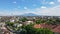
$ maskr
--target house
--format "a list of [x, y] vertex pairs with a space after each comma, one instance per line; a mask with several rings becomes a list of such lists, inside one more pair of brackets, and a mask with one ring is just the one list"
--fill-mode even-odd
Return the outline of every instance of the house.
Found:
[[53, 29], [52, 30], [54, 34], [60, 34], [60, 25], [59, 25]]
[[52, 29], [50, 30], [54, 33], [52, 34], [60, 34], [60, 25], [51, 25], [50, 23], [50, 25], [43, 23], [41, 24], [36, 24], [32, 27], [37, 28], [47, 28]]
[[21, 24], [16, 25], [19, 27], [20, 27], [23, 25]]
[[1, 28], [2, 34], [10, 34], [10, 33], [7, 29], [6, 27], [3, 27]]
[[35, 23], [32, 21], [25, 21], [27, 22], [22, 22], [22, 24], [27, 25]]
[[20, 27], [23, 25], [21, 24], [17, 24], [17, 23], [12, 26], [17, 27], [15, 26]]
[[10, 19], [10, 22], [15, 22], [15, 20], [14, 19]]

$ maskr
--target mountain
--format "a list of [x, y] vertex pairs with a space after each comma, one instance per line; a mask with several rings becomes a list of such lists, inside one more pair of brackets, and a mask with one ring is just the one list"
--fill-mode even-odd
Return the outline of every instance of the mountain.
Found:
[[38, 15], [31, 13], [26, 13], [24, 14], [20, 15], [22, 16], [38, 16]]

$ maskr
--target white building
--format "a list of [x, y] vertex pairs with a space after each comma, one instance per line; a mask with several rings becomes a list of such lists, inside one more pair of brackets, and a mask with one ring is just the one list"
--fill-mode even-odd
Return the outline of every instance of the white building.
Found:
[[15, 22], [15, 20], [14, 19], [10, 19], [10, 22]]
[[33, 24], [35, 22], [31, 21], [27, 21], [23, 24], [30, 25], [28, 24]]
[[23, 25], [21, 24], [16, 25], [19, 27], [20, 27]]

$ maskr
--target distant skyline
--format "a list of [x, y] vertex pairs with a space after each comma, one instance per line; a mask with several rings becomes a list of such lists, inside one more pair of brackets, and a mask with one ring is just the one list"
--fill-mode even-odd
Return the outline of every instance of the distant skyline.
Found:
[[60, 0], [0, 0], [0, 16], [4, 16], [15, 15], [20, 15], [26, 13], [33, 13], [39, 15], [45, 15], [56, 16], [60, 16]]

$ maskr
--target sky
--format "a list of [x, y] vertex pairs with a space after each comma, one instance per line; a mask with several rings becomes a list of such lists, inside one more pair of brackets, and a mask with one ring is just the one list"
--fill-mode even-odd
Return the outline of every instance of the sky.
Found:
[[0, 0], [0, 16], [4, 16], [9, 15], [7, 16], [14, 15], [19, 15], [27, 13], [33, 13], [39, 15], [43, 15], [56, 16], [60, 16], [60, 0]]

